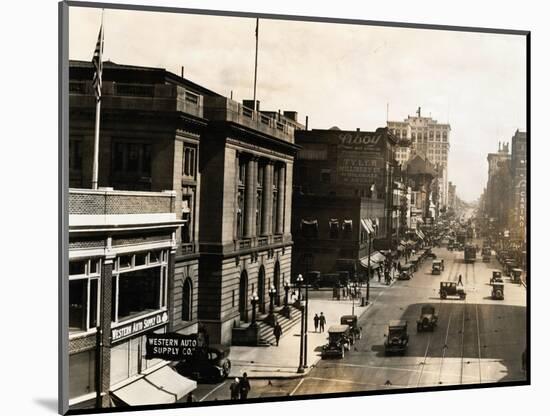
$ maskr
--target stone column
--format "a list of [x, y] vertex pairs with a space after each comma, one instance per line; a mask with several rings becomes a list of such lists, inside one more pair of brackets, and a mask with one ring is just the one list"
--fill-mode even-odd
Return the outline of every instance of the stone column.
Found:
[[278, 184], [277, 205], [277, 224], [276, 234], [284, 234], [284, 217], [285, 195], [286, 169], [286, 165], [281, 165], [279, 168]]
[[110, 358], [111, 316], [111, 311], [115, 306], [111, 304], [113, 258], [105, 258], [102, 264], [100, 282], [100, 320], [98, 324], [100, 331], [97, 335], [96, 362], [96, 389], [100, 393], [99, 404], [96, 400], [96, 405], [105, 408], [110, 407], [109, 397], [110, 383]]
[[253, 238], [256, 234], [256, 220], [255, 216], [256, 206], [256, 202], [257, 162], [257, 158], [251, 158], [247, 161], [245, 184], [245, 204], [244, 227], [244, 236], [247, 238]]
[[272, 162], [268, 162], [265, 167], [264, 171], [262, 200], [262, 226], [261, 235], [268, 235], [272, 234], [272, 222], [273, 188], [273, 171], [274, 167]]

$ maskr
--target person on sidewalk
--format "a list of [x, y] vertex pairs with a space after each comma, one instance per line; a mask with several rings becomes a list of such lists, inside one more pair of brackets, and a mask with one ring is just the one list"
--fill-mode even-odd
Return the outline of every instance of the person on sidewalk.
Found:
[[320, 332], [324, 332], [325, 325], [326, 323], [326, 319], [323, 313], [324, 312], [321, 312], [319, 318]]
[[314, 324], [315, 332], [319, 331], [318, 330], [319, 324], [320, 319], [317, 313], [316, 313], [313, 319], [314, 320]]
[[240, 382], [239, 378], [235, 378], [233, 382], [230, 384], [230, 388], [231, 400], [235, 400], [235, 401], [239, 399], [240, 387]]
[[245, 372], [239, 382], [240, 399], [242, 400], [246, 400], [251, 389], [250, 383], [247, 377], [247, 373]]
[[462, 276], [460, 273], [458, 277], [458, 283], [456, 284], [463, 286], [462, 280]]
[[279, 344], [279, 340], [283, 333], [281, 325], [280, 326], [279, 322], [276, 322], [273, 331], [273, 333], [275, 337], [276, 342], [276, 346], [280, 345]]

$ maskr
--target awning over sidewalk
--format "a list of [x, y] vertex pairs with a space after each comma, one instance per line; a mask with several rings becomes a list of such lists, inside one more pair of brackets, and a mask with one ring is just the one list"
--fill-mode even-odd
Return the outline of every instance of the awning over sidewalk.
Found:
[[196, 382], [180, 375], [168, 366], [165, 366], [160, 369], [150, 374], [112, 392], [112, 394], [130, 406], [158, 404], [167, 404], [174, 403], [197, 388]]
[[[379, 267], [380, 263], [384, 262], [386, 258], [384, 255], [377, 251], [374, 252], [370, 254], [370, 267], [371, 269], [375, 269]], [[365, 256], [359, 260], [361, 264], [364, 268], [368, 268], [369, 266], [369, 256]]]
[[423, 241], [425, 237], [425, 236], [422, 231], [417, 229], [416, 232], [417, 236], [421, 238]]
[[369, 234], [371, 234], [375, 232], [375, 225], [371, 219], [365, 218], [367, 219], [361, 219], [361, 224], [364, 230]]

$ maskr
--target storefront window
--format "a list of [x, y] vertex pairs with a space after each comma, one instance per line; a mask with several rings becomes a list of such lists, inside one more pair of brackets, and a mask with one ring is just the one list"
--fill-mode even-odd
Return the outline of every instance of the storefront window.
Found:
[[69, 265], [69, 332], [73, 333], [76, 332], [88, 331], [97, 326], [99, 309], [98, 305], [99, 299], [99, 290], [100, 260], [94, 259], [87, 260], [71, 261]]
[[69, 397], [70, 399], [85, 395], [96, 391], [95, 386], [95, 350], [91, 350], [75, 354], [69, 356]]
[[160, 288], [161, 278], [160, 267], [138, 270], [122, 274], [118, 278], [118, 321], [133, 317], [142, 313], [156, 310], [160, 308]]

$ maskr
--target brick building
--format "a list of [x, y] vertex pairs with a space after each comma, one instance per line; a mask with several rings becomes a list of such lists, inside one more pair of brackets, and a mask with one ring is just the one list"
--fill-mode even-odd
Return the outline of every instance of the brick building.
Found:
[[69, 221], [69, 404], [72, 409], [91, 407], [110, 407], [112, 403], [134, 405], [145, 404], [172, 403], [197, 387], [196, 383], [177, 374], [162, 360], [145, 358], [146, 333], [166, 333], [171, 325], [169, 314], [169, 283], [173, 278], [177, 243], [175, 234], [184, 221], [178, 220], [175, 210], [176, 195], [174, 191], [155, 192], [133, 191], [114, 191], [110, 187], [97, 190], [83, 189], [70, 189], [68, 203]]
[[498, 153], [489, 153], [487, 157], [488, 165], [488, 178], [486, 192], [486, 211], [492, 224], [499, 229], [503, 230], [508, 227], [509, 221], [509, 214], [511, 206], [512, 173], [511, 172], [511, 155], [509, 152], [509, 143], [499, 143]]
[[393, 184], [396, 179], [395, 148], [397, 140], [387, 129], [381, 128], [374, 132], [346, 131], [333, 128], [329, 130], [298, 131], [295, 136], [296, 142], [301, 148], [298, 153], [295, 168], [293, 215], [293, 236], [294, 240], [293, 275], [310, 270], [318, 270], [325, 274], [347, 269], [353, 274], [357, 269], [361, 259], [367, 256], [369, 240], [373, 243], [372, 249], [389, 249], [393, 242], [396, 247], [399, 224], [399, 195]]

